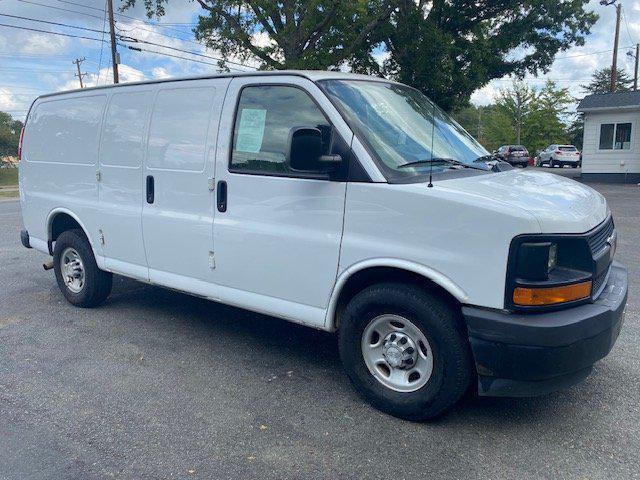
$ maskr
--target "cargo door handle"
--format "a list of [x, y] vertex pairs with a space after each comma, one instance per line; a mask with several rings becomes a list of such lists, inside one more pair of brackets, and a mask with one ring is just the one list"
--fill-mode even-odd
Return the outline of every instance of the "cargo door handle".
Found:
[[146, 177], [146, 199], [147, 203], [152, 204], [154, 203], [154, 177], [150, 175]]
[[218, 181], [217, 186], [217, 208], [219, 212], [226, 212], [227, 208], [227, 185], [226, 181]]

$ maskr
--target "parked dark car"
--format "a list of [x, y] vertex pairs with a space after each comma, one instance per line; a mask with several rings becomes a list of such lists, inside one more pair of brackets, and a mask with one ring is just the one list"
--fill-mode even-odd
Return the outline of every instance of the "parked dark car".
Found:
[[519, 166], [524, 168], [528, 166], [530, 156], [528, 151], [523, 145], [503, 145], [495, 152], [495, 156], [504, 161], [514, 166]]

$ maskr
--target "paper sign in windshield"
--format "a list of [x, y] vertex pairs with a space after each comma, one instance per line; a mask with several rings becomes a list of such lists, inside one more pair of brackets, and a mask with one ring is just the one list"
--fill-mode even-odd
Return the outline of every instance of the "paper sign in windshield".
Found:
[[262, 145], [265, 127], [266, 115], [266, 110], [262, 109], [248, 109], [242, 109], [237, 136], [236, 145], [236, 151], [255, 153], [260, 151]]

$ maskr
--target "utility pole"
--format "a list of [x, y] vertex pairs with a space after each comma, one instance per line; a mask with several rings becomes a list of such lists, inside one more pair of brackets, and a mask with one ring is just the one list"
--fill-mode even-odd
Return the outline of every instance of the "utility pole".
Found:
[[87, 75], [86, 74], [81, 72], [80, 65], [87, 59], [84, 57], [80, 59], [77, 58], [75, 61], [71, 62], [77, 66], [77, 71], [78, 73], [74, 75], [77, 76], [79, 80], [81, 90], [83, 87], [84, 89], [83, 80], [83, 76]]
[[118, 54], [116, 48], [116, 41], [114, 20], [113, 5], [113, 0], [107, 0], [109, 21], [110, 29], [110, 36], [111, 50], [112, 60], [113, 74], [114, 84], [119, 84], [118, 63]]
[[634, 83], [633, 90], [637, 92], [638, 78], [639, 59], [640, 53], [640, 44], [636, 44], [635, 62], [634, 77]]
[[620, 24], [621, 12], [621, 5], [619, 2], [616, 6], [616, 25], [614, 43], [614, 49], [612, 62], [611, 81], [610, 91], [613, 93], [616, 91], [617, 75], [617, 60], [619, 37]]

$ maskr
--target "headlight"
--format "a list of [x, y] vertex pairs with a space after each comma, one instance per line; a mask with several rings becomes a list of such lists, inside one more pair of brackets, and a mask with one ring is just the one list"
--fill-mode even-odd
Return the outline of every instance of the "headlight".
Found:
[[540, 242], [538, 243], [524, 243], [520, 244], [517, 257], [516, 276], [523, 279], [534, 281], [540, 281], [547, 280], [550, 272], [557, 266], [557, 244], [550, 242]]
[[517, 309], [537, 309], [582, 301], [590, 297], [592, 289], [592, 259], [587, 241], [575, 235], [557, 235], [553, 236], [531, 235], [524, 235], [515, 238], [511, 245], [506, 290], [506, 306]]

